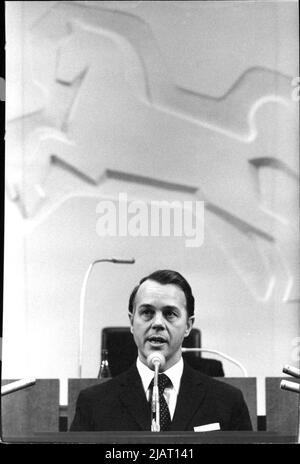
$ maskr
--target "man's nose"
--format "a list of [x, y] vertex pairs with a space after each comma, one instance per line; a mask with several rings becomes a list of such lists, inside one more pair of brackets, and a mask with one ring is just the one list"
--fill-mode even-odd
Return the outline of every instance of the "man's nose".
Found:
[[157, 312], [153, 318], [152, 322], [152, 326], [153, 328], [164, 327], [164, 320], [163, 315], [159, 312]]

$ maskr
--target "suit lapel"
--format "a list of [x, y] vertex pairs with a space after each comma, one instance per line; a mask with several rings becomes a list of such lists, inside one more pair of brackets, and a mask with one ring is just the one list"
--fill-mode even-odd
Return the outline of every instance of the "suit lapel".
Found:
[[122, 381], [120, 381], [122, 386], [122, 391], [120, 395], [120, 400], [128, 412], [135, 420], [140, 426], [142, 430], [150, 430], [150, 422], [151, 420], [150, 409], [137, 368], [134, 364], [127, 372]]
[[[179, 392], [175, 411], [171, 426], [171, 430], [186, 430], [192, 418], [196, 413], [204, 400], [206, 391], [205, 386], [197, 372], [192, 369], [185, 363]], [[198, 420], [202, 412], [198, 412]]]

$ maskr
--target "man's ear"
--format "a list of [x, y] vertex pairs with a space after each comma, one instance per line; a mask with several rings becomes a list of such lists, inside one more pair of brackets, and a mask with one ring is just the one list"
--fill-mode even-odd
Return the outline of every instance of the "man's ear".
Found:
[[188, 337], [192, 329], [194, 322], [195, 316], [190, 316], [192, 317], [189, 317], [187, 321], [187, 325], [185, 333], [184, 338]]
[[130, 322], [130, 330], [132, 334], [133, 332], [133, 314], [129, 312], [128, 313], [128, 314]]

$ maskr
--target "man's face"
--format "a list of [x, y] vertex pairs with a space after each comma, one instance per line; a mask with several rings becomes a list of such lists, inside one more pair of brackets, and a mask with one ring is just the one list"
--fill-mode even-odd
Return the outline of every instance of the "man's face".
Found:
[[160, 284], [152, 280], [146, 280], [139, 288], [136, 295], [134, 304], [133, 315], [129, 315], [131, 324], [131, 328], [138, 351], [140, 360], [145, 364], [150, 353], [158, 351], [162, 353], [166, 360], [164, 370], [168, 369], [180, 359], [181, 355], [181, 347], [183, 339], [189, 335], [193, 322], [193, 318], [188, 318], [185, 295], [181, 288], [173, 284]]

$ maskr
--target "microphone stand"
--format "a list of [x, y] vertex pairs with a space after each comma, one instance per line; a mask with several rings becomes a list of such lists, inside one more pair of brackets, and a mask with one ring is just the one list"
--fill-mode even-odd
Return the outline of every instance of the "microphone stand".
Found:
[[151, 431], [154, 432], [159, 432], [160, 430], [160, 406], [159, 399], [158, 378], [159, 364], [157, 361], [155, 364], [154, 379], [154, 381], [152, 395], [152, 406], [151, 404], [152, 412], [152, 416]]
[[81, 289], [80, 298], [80, 307], [79, 330], [79, 338], [78, 371], [78, 375], [80, 379], [82, 376], [82, 359], [83, 337], [83, 326], [84, 320], [85, 298], [88, 279], [94, 265], [98, 263], [105, 262], [120, 264], [135, 264], [135, 258], [129, 259], [107, 258], [101, 258], [103, 259], [98, 259], [92, 262], [89, 266], [85, 274], [82, 285]]

